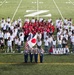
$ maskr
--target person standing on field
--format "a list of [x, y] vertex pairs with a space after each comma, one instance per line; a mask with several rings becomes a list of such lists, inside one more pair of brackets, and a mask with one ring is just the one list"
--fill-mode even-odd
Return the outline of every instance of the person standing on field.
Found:
[[40, 59], [40, 63], [43, 63], [44, 51], [42, 48], [39, 48]]
[[24, 62], [27, 63], [28, 61], [28, 55], [29, 51], [28, 47], [25, 47], [24, 54]]

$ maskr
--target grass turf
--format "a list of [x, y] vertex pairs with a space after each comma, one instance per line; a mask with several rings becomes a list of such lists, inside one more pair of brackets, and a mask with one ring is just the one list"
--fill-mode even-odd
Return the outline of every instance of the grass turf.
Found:
[[[12, 19], [13, 15], [15, 17], [13, 19], [18, 19], [20, 17], [24, 22], [25, 17], [24, 16], [28, 14], [30, 14], [25, 11], [27, 10], [37, 10], [37, 3], [36, 5], [36, 3], [32, 3], [32, 2], [36, 2], [36, 0], [22, 0], [23, 1], [20, 0], [6, 0], [1, 6], [1, 4], [2, 1], [3, 3], [3, 0], [0, 0], [0, 3], [1, 7], [0, 5], [0, 18], [4, 17], [6, 19], [8, 16]], [[43, 0], [39, 0], [39, 2], [44, 2], [41, 4], [39, 3], [38, 7], [40, 7], [38, 9], [41, 10], [49, 10], [49, 12], [42, 14], [40, 15], [44, 15], [45, 14], [46, 15], [50, 13], [51, 14], [52, 14], [51, 18], [52, 18], [54, 22], [56, 19], [61, 17], [62, 14], [62, 16], [65, 18], [70, 18], [74, 19], [73, 15], [74, 16], [73, 12], [74, 12], [73, 8], [74, 10], [74, 1], [72, 0], [68, 1], [70, 0], [58, 0], [60, 1], [56, 0]], [[48, 17], [44, 18], [47, 19], [48, 19]], [[54, 1], [55, 1], [56, 5], [54, 3]], [[21, 1], [21, 3], [19, 2]], [[17, 8], [18, 6], [18, 10]], [[56, 8], [58, 7], [58, 9]], [[59, 11], [57, 10], [59, 9]], [[61, 13], [61, 15], [59, 14]], [[20, 3], [20, 6], [19, 4]], [[14, 15], [15, 13], [15, 16]], [[57, 5], [57, 7], [56, 6]]]
[[14, 74], [19, 75], [47, 75], [45, 74], [50, 75], [73, 75], [74, 73], [73, 68], [74, 70], [74, 62], [73, 58], [74, 60], [74, 55], [73, 54], [60, 56], [61, 55], [56, 56], [58, 55], [44, 55], [44, 62], [42, 64], [38, 63], [27, 63], [29, 64], [23, 63], [24, 61], [23, 54], [11, 54], [13, 55], [9, 54], [0, 54], [0, 75], [11, 75], [9, 74], [16, 75]]
[[[74, 75], [74, 64], [73, 66], [74, 60], [74, 56], [73, 54], [69, 55], [55, 56], [57, 55], [45, 55], [44, 58], [44, 63], [42, 64], [36, 64], [34, 63], [32, 64], [28, 63], [30, 64], [26, 64], [22, 63], [24, 62], [23, 54], [17, 54], [19, 55], [11, 54], [13, 55], [9, 54], [8, 55], [4, 54], [0, 54], [0, 68], [0, 75]], [[13, 15], [15, 17], [13, 19], [18, 19], [20, 17], [23, 21], [24, 22], [25, 17], [23, 16], [27, 14], [26, 10], [35, 10], [37, 9], [37, 5], [32, 3], [34, 1], [35, 3], [35, 0], [22, 0], [22, 1], [17, 11], [17, 13], [16, 10], [19, 4], [20, 0], [6, 0], [6, 2], [4, 2], [1, 6], [1, 2], [3, 2], [3, 0], [0, 0], [0, 20], [3, 16], [5, 19], [9, 16], [12, 19]], [[74, 13], [74, 0], [38, 0], [43, 2], [43, 4], [39, 4], [39, 10], [49, 10], [49, 14], [50, 12], [52, 15], [52, 17], [51, 17], [53, 21], [54, 23], [56, 19], [57, 18], [61, 17], [61, 16], [53, 1], [55, 1], [63, 17], [70, 18], [74, 19], [73, 15], [74, 17], [73, 11]], [[44, 18], [47, 19], [48, 19], [48, 17]], [[5, 63], [3, 64], [1, 64], [1, 63]], [[48, 14], [48, 13], [44, 13], [47, 14]], [[16, 15], [15, 13], [16, 12]], [[13, 64], [14, 63], [16, 64]], [[14, 15], [15, 14], [15, 16]]]

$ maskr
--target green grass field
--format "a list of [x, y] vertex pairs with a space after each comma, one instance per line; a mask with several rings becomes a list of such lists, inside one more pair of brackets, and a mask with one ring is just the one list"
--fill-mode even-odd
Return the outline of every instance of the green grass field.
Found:
[[74, 62], [73, 58], [74, 60], [74, 55], [73, 54], [67, 55], [44, 55], [44, 61], [41, 65], [41, 63], [29, 63], [25, 64], [23, 58], [24, 60], [23, 55], [24, 54], [11, 54], [13, 55], [9, 54], [0, 54], [0, 75], [11, 75], [9, 74], [13, 75], [17, 74], [15, 75], [47, 75], [45, 74], [50, 75], [74, 75]]
[[[23, 54], [0, 54], [0, 75], [74, 75], [74, 54], [66, 55], [44, 55], [44, 63], [40, 64], [41, 63], [35, 64], [37, 63], [31, 63], [33, 64], [29, 63], [27, 64], [23, 63], [24, 61], [24, 59]], [[27, 15], [34, 13], [38, 11], [39, 12], [41, 10], [47, 10], [47, 12], [42, 12], [42, 13], [32, 17], [38, 17], [36, 18], [43, 17], [46, 19], [47, 19], [50, 17], [45, 15], [51, 14], [52, 15], [51, 17], [54, 23], [57, 18], [70, 18], [74, 19], [74, 0], [4, 0], [0, 0], [0, 19], [3, 18], [5, 18], [10, 17], [12, 21], [15, 19], [17, 20], [19, 17], [22, 19], [23, 23], [26, 16]], [[29, 16], [27, 16], [30, 18], [33, 18]], [[38, 3], [36, 2], [38, 1]]]
[[[24, 22], [25, 17], [24, 16], [30, 13], [34, 13], [32, 12], [25, 12], [28, 10], [38, 10], [36, 11], [43, 10], [50, 10], [48, 12], [42, 13], [39, 15], [38, 16], [50, 14], [53, 15], [51, 17], [53, 21], [55, 21], [57, 17], [58, 18], [63, 18], [61, 19], [66, 18], [70, 18], [74, 19], [73, 15], [74, 16], [73, 12], [74, 12], [73, 8], [74, 10], [74, 1], [72, 0], [39, 0], [38, 3], [38, 8], [37, 6], [37, 2], [36, 4], [37, 0], [26, 0], [28, 1], [24, 0], [0, 0], [0, 18], [4, 17], [5, 19], [9, 16], [12, 20], [17, 19], [20, 17]], [[44, 17], [46, 18], [50, 17], [48, 16], [49, 17]], [[35, 18], [37, 16], [36, 14]]]

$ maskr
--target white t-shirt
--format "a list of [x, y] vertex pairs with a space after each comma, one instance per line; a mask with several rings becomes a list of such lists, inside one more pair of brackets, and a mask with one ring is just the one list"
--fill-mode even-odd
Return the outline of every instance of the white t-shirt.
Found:
[[68, 35], [71, 36], [72, 35], [72, 31], [68, 32]]
[[59, 28], [61, 34], [63, 31], [63, 29], [61, 28]]
[[60, 36], [61, 34], [60, 30], [57, 34], [57, 36]]
[[42, 45], [42, 41], [37, 41], [37, 45], [40, 46]]
[[64, 25], [64, 29], [69, 29], [69, 26], [68, 25]]
[[23, 41], [24, 41], [24, 36], [22, 36], [24, 35], [20, 36], [20, 40]]
[[22, 21], [20, 17], [18, 20], [18, 23]]
[[48, 19], [49, 24], [52, 20], [51, 17], [50, 19]]
[[56, 27], [57, 27], [59, 20], [57, 18], [56, 23]]
[[56, 45], [56, 40], [54, 41], [52, 41], [54, 46]]
[[10, 36], [11, 41], [14, 41], [14, 37], [15, 36], [11, 35]]
[[62, 40], [58, 40], [58, 44], [62, 44]]
[[67, 19], [64, 19], [64, 23], [67, 24], [68, 24], [68, 23]]
[[44, 39], [47, 37], [47, 33], [48, 32], [44, 31]]
[[38, 38], [39, 36], [40, 40], [42, 38], [42, 34], [41, 33], [37, 34], [39, 33], [36, 34]]
[[11, 24], [10, 29], [13, 30], [14, 28], [13, 24], [12, 26]]
[[14, 25], [17, 25], [18, 21], [17, 23], [17, 20], [15, 20]]
[[44, 45], [47, 46], [49, 46], [49, 40], [48, 39], [46, 40], [45, 38], [44, 43]]
[[59, 23], [58, 22], [56, 27], [59, 28], [61, 27], [61, 24]]
[[69, 37], [71, 38], [71, 42], [74, 42], [74, 36]]
[[7, 43], [8, 46], [12, 46], [12, 41], [10, 40], [8, 40]]
[[50, 37], [48, 39], [50, 44], [53, 40], [53, 39], [54, 38]]
[[71, 30], [74, 30], [74, 26], [71, 26]]
[[26, 17], [25, 22], [29, 22], [28, 23], [31, 21], [27, 18]]
[[21, 40], [19, 41], [18, 39], [18, 45], [21, 45]]
[[66, 39], [67, 41], [68, 39], [68, 35], [66, 33], [64, 36]]
[[1, 28], [3, 28], [5, 23], [1, 23]]
[[18, 39], [16, 39], [14, 40], [15, 44], [18, 44]]
[[4, 24], [3, 29], [4, 30], [6, 30], [6, 24]]
[[22, 27], [22, 23], [21, 22], [19, 23], [20, 27]]
[[1, 40], [1, 43], [4, 44], [4, 40]]
[[41, 18], [40, 17], [39, 22], [42, 22], [43, 18]]
[[4, 39], [8, 39], [10, 37], [10, 33], [8, 32], [4, 34]]
[[6, 24], [5, 22], [6, 26], [10, 27], [11, 25], [11, 23], [6, 22]]
[[10, 22], [12, 20], [9, 18], [7, 18], [7, 22]]
[[65, 30], [63, 30], [63, 34], [66, 34], [67, 31]]
[[32, 19], [31, 22], [34, 23], [35, 23], [35, 19]]
[[10, 33], [8, 31], [7, 36], [7, 40], [10, 36]]
[[3, 38], [3, 32], [0, 32], [0, 38]]

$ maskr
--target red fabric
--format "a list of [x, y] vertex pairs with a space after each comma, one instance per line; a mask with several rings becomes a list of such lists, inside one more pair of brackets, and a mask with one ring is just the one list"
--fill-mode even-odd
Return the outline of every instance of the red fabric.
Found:
[[43, 22], [37, 22], [33, 23], [29, 22], [30, 23], [25, 22], [27, 23], [24, 23], [23, 27], [22, 27], [24, 31], [24, 34], [27, 35], [30, 33], [28, 32], [33, 32], [31, 33], [36, 34], [36, 32], [40, 31], [43, 35], [44, 30], [46, 30], [48, 34], [49, 33], [51, 29], [53, 33], [55, 31], [55, 27], [49, 23], [45, 22], [47, 23]]
[[53, 48], [51, 47], [49, 51], [49, 53], [52, 53], [53, 52]]

